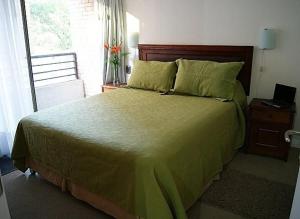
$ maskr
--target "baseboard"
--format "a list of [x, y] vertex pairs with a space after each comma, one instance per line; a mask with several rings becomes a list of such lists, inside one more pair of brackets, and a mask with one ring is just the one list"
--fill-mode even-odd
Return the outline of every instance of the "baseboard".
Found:
[[298, 135], [299, 136], [295, 135], [292, 137], [292, 140], [291, 147], [300, 148], [300, 136]]

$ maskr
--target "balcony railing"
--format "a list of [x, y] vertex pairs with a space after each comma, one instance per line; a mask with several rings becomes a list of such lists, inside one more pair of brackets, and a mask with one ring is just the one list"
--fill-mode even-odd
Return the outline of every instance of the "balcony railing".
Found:
[[78, 79], [78, 75], [77, 58], [76, 53], [61, 53], [53, 54], [37, 55], [31, 56], [33, 74], [35, 86], [42, 86], [62, 82]]

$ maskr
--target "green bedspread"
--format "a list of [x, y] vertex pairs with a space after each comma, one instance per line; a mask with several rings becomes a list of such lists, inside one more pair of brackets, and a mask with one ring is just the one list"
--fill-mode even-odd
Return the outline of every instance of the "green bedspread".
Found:
[[23, 171], [27, 169], [25, 165], [25, 157], [29, 156], [49, 169], [95, 193], [100, 194], [135, 215], [152, 219], [186, 218], [185, 209], [191, 206], [200, 196], [208, 182], [222, 170], [223, 165], [231, 159], [235, 149], [242, 144], [244, 136], [244, 119], [242, 111], [237, 102], [221, 102], [212, 98], [172, 95], [161, 95], [155, 92], [141, 90], [121, 88], [111, 92], [91, 97], [84, 100], [63, 105], [38, 112], [21, 120], [17, 129], [12, 155], [15, 162], [16, 167]]

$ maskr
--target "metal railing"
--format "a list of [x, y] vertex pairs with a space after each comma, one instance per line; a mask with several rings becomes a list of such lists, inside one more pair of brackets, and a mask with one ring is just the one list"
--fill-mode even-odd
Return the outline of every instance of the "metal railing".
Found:
[[35, 86], [39, 86], [62, 82], [78, 79], [78, 74], [77, 57], [75, 52], [71, 52], [69, 53], [61, 53], [53, 54], [37, 55], [31, 56], [33, 75]]

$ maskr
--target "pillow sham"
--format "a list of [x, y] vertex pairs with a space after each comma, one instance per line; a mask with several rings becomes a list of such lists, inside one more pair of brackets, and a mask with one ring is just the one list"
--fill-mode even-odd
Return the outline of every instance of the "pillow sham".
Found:
[[159, 91], [162, 92], [168, 92], [172, 87], [177, 70], [177, 66], [175, 62], [170, 62], [150, 61], [146, 61], [136, 60], [134, 63], [132, 74], [128, 82], [128, 87]]
[[222, 63], [211, 61], [188, 60], [180, 59], [176, 61], [178, 68], [178, 72], [176, 78], [174, 90], [175, 90], [175, 93], [181, 93], [193, 95], [198, 96], [215, 97], [229, 99], [227, 100], [232, 100], [235, 86], [236, 78], [244, 63], [242, 62], [232, 62]]

